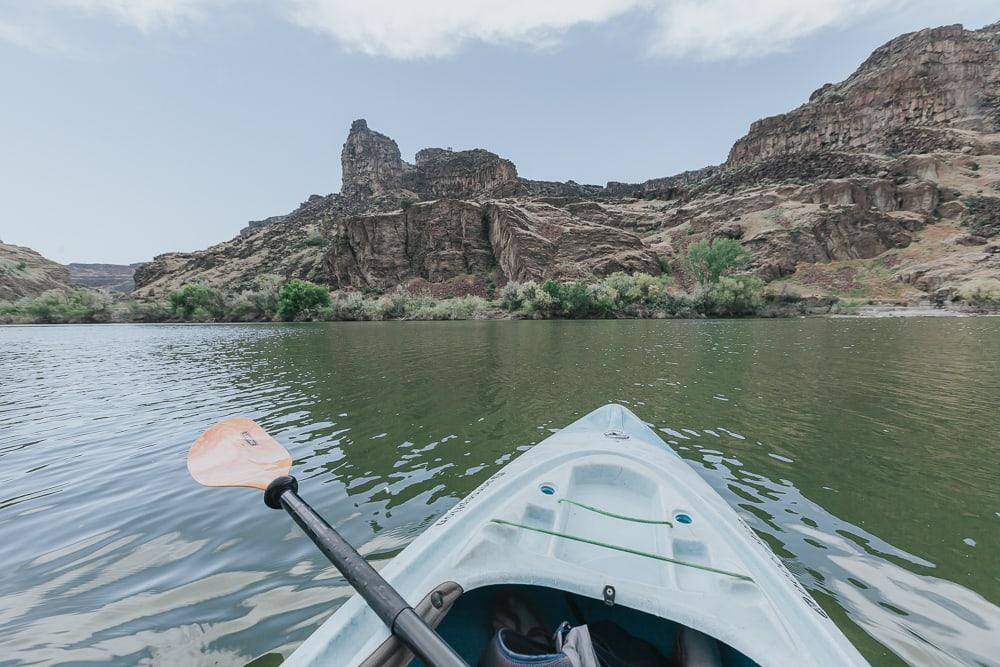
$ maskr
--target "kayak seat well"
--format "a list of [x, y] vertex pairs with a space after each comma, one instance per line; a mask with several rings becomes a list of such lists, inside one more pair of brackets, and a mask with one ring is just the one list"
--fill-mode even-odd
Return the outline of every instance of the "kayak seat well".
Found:
[[[476, 665], [495, 632], [494, 611], [500, 601], [513, 595], [527, 602], [551, 633], [565, 620], [574, 625], [595, 625], [609, 622], [615, 624], [632, 636], [655, 647], [664, 659], [656, 664], [673, 667], [757, 667], [756, 663], [729, 646], [673, 622], [618, 605], [609, 606], [600, 601], [544, 587], [521, 585], [488, 586], [463, 593], [454, 604], [437, 627], [438, 633], [471, 665]], [[395, 666], [400, 663], [381, 663], [368, 660], [362, 667]], [[408, 664], [412, 667], [422, 667], [423, 663], [415, 658]], [[706, 661], [706, 656], [712, 656], [712, 660]]]

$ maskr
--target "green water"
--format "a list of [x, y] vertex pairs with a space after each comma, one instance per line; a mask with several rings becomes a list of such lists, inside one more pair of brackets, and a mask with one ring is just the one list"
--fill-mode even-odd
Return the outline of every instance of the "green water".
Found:
[[105, 663], [171, 665], [239, 665], [266, 653], [288, 654], [351, 593], [284, 515], [266, 510], [255, 491], [202, 489], [188, 479], [184, 459], [190, 443], [213, 421], [238, 413], [257, 419], [291, 449], [305, 496], [372, 560], [389, 560], [443, 512], [510, 460], [552, 432], [606, 402], [623, 402], [658, 430], [763, 536], [874, 665], [1000, 665], [1000, 319], [348, 323], [289, 325], [0, 327], [0, 562], [0, 665]]

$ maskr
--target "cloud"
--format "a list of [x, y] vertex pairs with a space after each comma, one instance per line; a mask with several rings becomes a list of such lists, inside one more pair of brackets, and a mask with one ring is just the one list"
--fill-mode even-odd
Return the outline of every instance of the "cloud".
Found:
[[674, 57], [691, 57], [702, 60], [716, 60], [760, 56], [787, 50], [798, 40], [827, 27], [844, 26], [859, 20], [874, 12], [905, 4], [900, 0], [667, 0], [658, 8], [650, 51], [656, 54]]
[[471, 42], [553, 45], [570, 28], [584, 23], [599, 24], [628, 13], [643, 13], [650, 18], [647, 37], [651, 54], [671, 57], [713, 60], [759, 56], [788, 49], [800, 39], [827, 27], [848, 25], [876, 12], [915, 0], [287, 0], [290, 20], [299, 25], [331, 36], [351, 51], [398, 59], [450, 56]]
[[18, 46], [27, 47], [33, 47], [36, 41], [25, 26], [4, 22], [0, 22], [0, 41], [5, 41]]
[[161, 28], [175, 28], [185, 23], [204, 20], [209, 5], [219, 4], [218, 0], [49, 0], [50, 4], [64, 6], [91, 14], [110, 16], [143, 32], [149, 32]]
[[399, 59], [451, 56], [470, 42], [532, 44], [538, 46], [551, 46], [569, 29], [579, 24], [604, 22], [642, 6], [650, 6], [653, 0], [289, 0], [289, 18], [300, 26], [331, 35], [348, 50]]
[[[180, 29], [190, 23], [204, 21], [211, 12], [224, 21], [226, 14], [266, 7], [299, 26], [330, 37], [348, 51], [401, 60], [449, 57], [473, 43], [528, 45], [536, 48], [556, 46], [570, 29], [583, 24], [600, 25], [627, 14], [640, 18], [648, 53], [660, 57], [715, 60], [755, 57], [790, 49], [799, 40], [828, 27], [845, 27], [874, 13], [913, 4], [920, 0], [267, 0], [34, 0], [32, 7], [50, 16], [69, 10], [111, 18], [146, 33], [164, 29]], [[0, 40], [27, 45], [32, 41], [31, 31], [9, 17], [0, 16]]]

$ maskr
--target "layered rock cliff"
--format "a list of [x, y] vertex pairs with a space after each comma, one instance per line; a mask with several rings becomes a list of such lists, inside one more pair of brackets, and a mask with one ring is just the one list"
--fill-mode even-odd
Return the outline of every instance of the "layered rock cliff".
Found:
[[908, 153], [961, 148], [971, 140], [966, 132], [1000, 132], [1000, 69], [997, 65], [999, 23], [969, 32], [958, 25], [930, 29], [901, 36], [874, 51], [855, 73], [841, 83], [824, 85], [812, 94], [808, 102], [794, 111], [755, 122], [747, 135], [734, 144], [726, 165], [739, 166], [790, 153], [843, 150], [883, 153]]
[[722, 237], [738, 239], [754, 252], [753, 272], [773, 282], [771, 290], [802, 295], [838, 294], [904, 302], [949, 300], [966, 280], [1000, 275], [1000, 134], [1000, 23], [973, 31], [954, 25], [902, 35], [879, 48], [846, 81], [821, 87], [797, 110], [755, 122], [723, 163], [637, 184], [610, 182], [605, 187], [521, 179], [513, 162], [487, 150], [423, 149], [408, 163], [393, 140], [359, 120], [352, 125], [342, 153], [343, 183], [340, 194], [314, 196], [297, 211], [250, 224], [238, 238], [201, 252], [160, 256], [136, 273], [139, 294], [161, 294], [193, 280], [237, 288], [265, 271], [327, 283], [333, 288], [386, 289], [395, 285], [472, 284], [513, 280], [593, 278], [616, 271], [657, 273], [668, 264], [678, 284], [690, 284], [681, 259], [691, 242]]
[[[237, 238], [195, 253], [167, 253], [140, 267], [135, 276], [138, 297], [161, 296], [191, 281], [231, 288], [247, 287], [262, 272], [324, 282], [335, 288], [385, 289], [415, 279], [435, 283], [465, 276], [478, 276], [497, 283], [528, 276], [593, 278], [616, 270], [660, 272], [655, 256], [630, 229], [637, 229], [634, 221], [604, 210], [573, 211], [572, 203], [603, 191], [598, 186], [534, 181], [518, 177], [514, 163], [484, 149], [456, 151], [431, 147], [417, 152], [414, 165], [402, 160], [396, 141], [369, 128], [365, 120], [354, 121], [342, 150], [342, 192], [324, 197], [314, 195], [293, 213], [248, 223]], [[564, 208], [529, 201], [532, 196], [562, 196]], [[545, 245], [546, 252], [529, 252], [529, 235]]]

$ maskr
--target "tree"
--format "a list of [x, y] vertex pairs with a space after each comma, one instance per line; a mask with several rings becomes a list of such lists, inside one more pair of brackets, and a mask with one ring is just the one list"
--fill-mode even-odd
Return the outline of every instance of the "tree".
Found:
[[732, 270], [741, 268], [747, 265], [751, 259], [752, 254], [737, 241], [732, 239], [717, 239], [711, 242], [706, 240], [689, 246], [685, 262], [685, 268], [696, 277], [699, 284], [704, 288], [717, 283], [721, 277]]
[[279, 297], [279, 316], [284, 320], [289, 321], [313, 314], [320, 308], [331, 304], [330, 294], [327, 288], [308, 281], [293, 279], [282, 287]]

